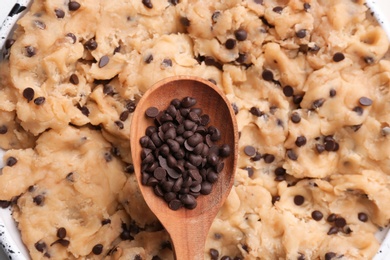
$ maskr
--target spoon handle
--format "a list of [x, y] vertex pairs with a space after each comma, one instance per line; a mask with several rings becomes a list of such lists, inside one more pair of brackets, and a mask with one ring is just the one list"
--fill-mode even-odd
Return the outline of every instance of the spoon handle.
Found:
[[199, 218], [195, 221], [191, 221], [191, 219], [183, 219], [183, 221], [179, 221], [171, 224], [169, 231], [173, 245], [176, 260], [204, 260], [205, 249], [204, 248], [210, 226], [210, 221], [199, 221]]

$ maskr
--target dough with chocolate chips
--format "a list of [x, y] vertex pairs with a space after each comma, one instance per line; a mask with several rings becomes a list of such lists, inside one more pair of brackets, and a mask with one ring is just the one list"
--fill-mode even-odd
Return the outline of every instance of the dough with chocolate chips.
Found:
[[[205, 249], [205, 259], [228, 257], [235, 259], [330, 259], [334, 257], [349, 259], [370, 259], [377, 253], [380, 243], [375, 237], [376, 232], [389, 224], [390, 168], [390, 66], [388, 37], [371, 15], [363, 1], [337, 0], [296, 0], [284, 1], [266, 0], [198, 1], [192, 0], [112, 1], [78, 0], [80, 8], [71, 11], [66, 0], [36, 0], [21, 19], [0, 65], [0, 147], [6, 150], [0, 181], [0, 200], [10, 202], [24, 243], [33, 259], [53, 258], [62, 259], [173, 259], [172, 247], [167, 233], [147, 207], [139, 191], [131, 165], [129, 134], [133, 111], [144, 92], [160, 79], [176, 75], [194, 75], [210, 80], [222, 89], [234, 107], [240, 133], [238, 166], [233, 189], [211, 227]], [[67, 235], [57, 234], [64, 227]]]

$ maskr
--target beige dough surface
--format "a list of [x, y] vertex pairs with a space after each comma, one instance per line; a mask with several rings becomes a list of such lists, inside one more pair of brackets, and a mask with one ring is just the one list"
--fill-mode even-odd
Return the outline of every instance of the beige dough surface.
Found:
[[[10, 203], [23, 240], [32, 259], [154, 259], [173, 259], [169, 236], [144, 202], [131, 169], [131, 150], [129, 139], [132, 114], [143, 93], [160, 79], [176, 75], [194, 75], [210, 80], [224, 91], [235, 110], [240, 134], [238, 166], [234, 186], [225, 204], [212, 224], [205, 250], [205, 259], [327, 259], [372, 259], [381, 244], [373, 235], [390, 223], [390, 65], [388, 37], [371, 16], [363, 0], [224, 0], [220, 1], [176, 0], [150, 0], [153, 8], [149, 8], [140, 0], [77, 0], [81, 8], [69, 11], [68, 0], [35, 0], [29, 11], [19, 20], [12, 47], [4, 53], [6, 59], [0, 63], [0, 148], [7, 150], [0, 176], [0, 201]], [[60, 228], [65, 228], [66, 236], [57, 235]], [[248, 147], [254, 148], [256, 155], [247, 154]], [[316, 219], [313, 212], [323, 216]]]

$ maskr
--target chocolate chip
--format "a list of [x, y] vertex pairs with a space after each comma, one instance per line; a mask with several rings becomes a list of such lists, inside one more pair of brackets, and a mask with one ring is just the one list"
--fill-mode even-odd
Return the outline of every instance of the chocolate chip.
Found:
[[121, 154], [119, 148], [118, 148], [114, 146], [111, 148], [111, 152], [114, 156], [119, 157]]
[[312, 6], [308, 3], [304, 3], [303, 6], [305, 11], [308, 11], [311, 7]]
[[275, 172], [276, 175], [279, 176], [286, 174], [286, 170], [282, 167], [277, 167], [274, 172]]
[[36, 205], [41, 206], [43, 205], [45, 198], [43, 195], [38, 195], [34, 197], [33, 200], [33, 201]]
[[293, 96], [294, 92], [294, 89], [290, 86], [288, 85], [283, 88], [283, 92], [286, 97], [290, 97]]
[[297, 112], [293, 112], [295, 113], [292, 113], [291, 117], [291, 121], [294, 123], [299, 123], [301, 121], [301, 117]]
[[74, 182], [74, 174], [75, 173], [71, 172], [69, 173], [68, 173], [66, 177], [65, 177], [67, 181], [72, 182]]
[[353, 232], [353, 231], [349, 226], [345, 226], [342, 230], [345, 234], [349, 234]]
[[105, 66], [109, 63], [109, 57], [105, 55], [101, 57], [98, 64], [99, 68], [101, 68]]
[[362, 124], [358, 124], [360, 125], [355, 125], [349, 127], [355, 132], [356, 132], [361, 128]]
[[345, 59], [345, 58], [344, 54], [340, 52], [336, 52], [333, 56], [333, 61], [335, 62], [339, 62]]
[[150, 64], [153, 60], [154, 59], [152, 54], [149, 55], [144, 59], [145, 63]]
[[46, 29], [46, 24], [44, 22], [37, 20], [35, 20], [34, 23], [35, 27], [37, 27], [37, 28], [42, 30]]
[[26, 101], [29, 102], [33, 100], [34, 98], [35, 93], [34, 89], [33, 89], [29, 87], [28, 87], [24, 89], [23, 92], [23, 97], [28, 100]]
[[112, 156], [109, 152], [105, 152], [107, 153], [104, 153], [104, 158], [106, 162], [111, 162], [113, 160]]
[[368, 57], [364, 57], [364, 61], [368, 64], [373, 64], [375, 61], [374, 57], [372, 57], [366, 56]]
[[169, 208], [173, 210], [177, 210], [183, 206], [181, 201], [177, 199], [175, 199], [171, 200], [168, 204]]
[[283, 10], [283, 7], [281, 6], [277, 6], [272, 9], [275, 13], [281, 14]]
[[101, 222], [102, 225], [106, 225], [111, 223], [111, 220], [109, 219], [103, 219]]
[[254, 172], [254, 171], [253, 167], [246, 167], [245, 170], [247, 171], [248, 177], [252, 178], [251, 177], [253, 176]]
[[325, 255], [325, 260], [330, 260], [335, 257], [336, 257], [336, 253], [332, 252], [327, 252]]
[[172, 192], [168, 192], [164, 194], [164, 200], [169, 203], [171, 201], [176, 198], [176, 193]]
[[218, 260], [219, 256], [219, 251], [217, 249], [211, 248], [209, 251], [209, 252], [211, 259], [212, 260]]
[[148, 8], [151, 9], [153, 8], [153, 4], [152, 4], [151, 0], [142, 0], [143, 5]]
[[70, 11], [74, 11], [78, 10], [81, 6], [78, 2], [74, 1], [70, 1], [68, 4], [68, 7]]
[[94, 255], [100, 255], [102, 253], [103, 249], [103, 245], [101, 244], [97, 244], [93, 247], [92, 252]]
[[367, 222], [368, 220], [368, 215], [366, 213], [360, 212], [358, 214], [358, 219], [362, 222]]
[[321, 99], [318, 99], [314, 101], [313, 101], [312, 105], [312, 109], [316, 109], [319, 108], [324, 104], [325, 100], [324, 98], [319, 98]]
[[330, 97], [332, 97], [336, 96], [336, 92], [337, 93], [335, 89], [330, 89], [329, 94]]
[[363, 115], [364, 111], [362, 107], [358, 106], [357, 106], [353, 108], [353, 111], [357, 113], [359, 116], [362, 115]]
[[[103, 93], [106, 95], [112, 95], [114, 94], [114, 90], [112, 86], [110, 85], [104, 85], [103, 88]], [[130, 113], [134, 111], [135, 109], [135, 103], [130, 103], [130, 102], [126, 104], [126, 108]]]
[[181, 196], [180, 200], [184, 205], [186, 208], [191, 209], [195, 208], [197, 203], [195, 197], [189, 194], [185, 194]]
[[32, 192], [36, 190], [36, 186], [32, 185], [28, 187], [28, 192]]
[[340, 228], [336, 227], [333, 226], [328, 230], [327, 235], [332, 235], [338, 233], [339, 229]]
[[122, 121], [126, 121], [128, 119], [130, 112], [127, 110], [124, 111], [120, 114], [119, 119]]
[[298, 157], [296, 153], [291, 149], [288, 149], [286, 155], [287, 153], [287, 157], [292, 160], [295, 161], [299, 158]]
[[87, 41], [84, 45], [84, 47], [88, 50], [92, 51], [96, 49], [97, 49], [98, 45], [94, 38], [91, 38], [91, 39]]
[[5, 47], [6, 49], [10, 49], [15, 42], [15, 40], [13, 39], [7, 39], [5, 43]]
[[336, 141], [335, 146], [333, 150], [334, 151], [338, 151], [339, 149], [339, 145]]
[[26, 46], [25, 48], [26, 52], [26, 56], [29, 57], [34, 57], [32, 56], [36, 55], [36, 49], [32, 46]]
[[159, 110], [155, 107], [150, 107], [145, 111], [145, 115], [150, 118], [154, 118], [159, 114]]
[[256, 151], [255, 155], [251, 157], [251, 161], [257, 161], [261, 160], [262, 156], [260, 153]]
[[231, 149], [229, 145], [228, 144], [224, 144], [220, 147], [219, 151], [219, 155], [224, 158], [228, 157], [228, 155], [229, 157], [231, 153]]
[[335, 221], [337, 217], [336, 214], [332, 213], [328, 216], [327, 221], [330, 222], [334, 222]]
[[164, 59], [163, 60], [161, 66], [162, 64], [162, 68], [172, 67], [173, 64], [171, 59], [166, 58]]
[[57, 234], [56, 234], [58, 238], [62, 239], [65, 238], [67, 233], [65, 228], [63, 227], [62, 227], [57, 230]]
[[305, 29], [300, 29], [302, 30], [298, 30], [296, 33], [296, 35], [298, 38], [302, 38], [301, 39], [306, 37], [307, 33], [307, 30]]
[[224, 66], [212, 57], [210, 56], [206, 56], [204, 60], [204, 63], [208, 66], [213, 66], [219, 69], [220, 70], [222, 70], [223, 67]]
[[124, 127], [124, 126], [123, 122], [119, 121], [115, 121], [114, 124], [115, 122], [115, 126], [116, 124], [119, 129], [123, 129]]
[[253, 115], [259, 117], [264, 115], [264, 113], [257, 107], [250, 107], [252, 108], [248, 111]]
[[305, 200], [305, 198], [301, 195], [297, 195], [295, 196], [294, 197], [294, 201], [295, 205], [299, 206], [303, 204]]
[[123, 221], [121, 225], [122, 231], [120, 235], [120, 238], [123, 240], [131, 240], [135, 239], [131, 236], [130, 231], [130, 230], [127, 226], [125, 222], [124, 224]]
[[328, 140], [325, 142], [325, 146], [324, 146], [326, 151], [334, 151], [336, 147], [336, 142], [333, 140]]
[[324, 145], [320, 144], [316, 144], [316, 146], [315, 146], [318, 153], [320, 154], [325, 151], [325, 149]]
[[303, 146], [305, 145], [307, 141], [305, 136], [298, 136], [295, 142], [295, 144], [299, 147]]
[[271, 154], [264, 154], [263, 156], [265, 163], [269, 163], [268, 164], [273, 162], [275, 160], [275, 156]]
[[170, 3], [175, 6], [179, 3], [179, 0], [169, 0]]
[[266, 81], [273, 81], [274, 79], [274, 77], [273, 72], [267, 69], [264, 69], [262, 73], [262, 78]]
[[157, 180], [161, 180], [160, 181], [165, 179], [166, 175], [166, 171], [165, 169], [161, 167], [157, 167], [154, 171], [153, 175]]
[[298, 95], [293, 95], [293, 103], [297, 105], [298, 105], [302, 102], [303, 98], [303, 97], [304, 96], [300, 95], [296, 94]]
[[384, 136], [390, 135], [390, 127], [386, 126], [381, 129], [381, 134]]
[[90, 113], [89, 109], [87, 108], [89, 107], [84, 106], [80, 106], [79, 104], [78, 108], [81, 112], [82, 114], [88, 117]]
[[340, 217], [336, 217], [335, 221], [334, 222], [336, 227], [343, 228], [346, 224], [346, 220], [344, 218]]
[[312, 218], [316, 221], [320, 221], [323, 217], [323, 216], [322, 212], [318, 211], [319, 210], [314, 210], [311, 214]]
[[46, 243], [42, 241], [39, 241], [35, 243], [34, 246], [36, 250], [42, 253], [44, 252], [44, 251], [47, 247]]
[[70, 241], [68, 240], [63, 239], [59, 239], [55, 241], [49, 246], [52, 246], [56, 244], [59, 244], [63, 246], [64, 247], [68, 247], [70, 243]]
[[38, 97], [34, 99], [34, 104], [39, 106], [40, 105], [44, 104], [46, 100], [45, 97]]
[[202, 182], [201, 187], [201, 191], [200, 189], [201, 194], [206, 195], [210, 194], [212, 189], [212, 187], [211, 183], [207, 182]]
[[251, 157], [255, 155], [256, 151], [256, 150], [253, 146], [247, 145], [249, 146], [245, 146], [244, 149], [244, 153], [249, 156]]
[[195, 98], [189, 97], [185, 97], [181, 102], [181, 106], [184, 108], [189, 108], [193, 106], [197, 103], [197, 100]]
[[76, 36], [72, 33], [67, 33], [66, 36], [72, 39], [72, 43], [74, 44], [77, 40]]
[[243, 41], [247, 39], [247, 31], [243, 29], [239, 29], [234, 31], [235, 38], [239, 41]]
[[217, 155], [213, 153], [209, 153], [209, 155], [207, 157], [207, 162], [213, 166], [217, 165], [217, 164], [219, 161], [219, 159]]
[[235, 48], [236, 46], [236, 41], [237, 40], [233, 39], [229, 38], [231, 39], [227, 39], [225, 43], [226, 50], [227, 49], [229, 49], [230, 50]]
[[78, 85], [79, 83], [79, 79], [77, 75], [76, 74], [72, 74], [70, 77], [69, 81], [74, 85]]
[[55, 9], [55, 13], [57, 18], [61, 18], [60, 19], [65, 17], [65, 12], [61, 9]]
[[372, 101], [370, 98], [366, 97], [362, 97], [359, 99], [359, 103], [363, 106], [371, 106], [373, 102]]
[[15, 165], [18, 161], [15, 157], [11, 156], [7, 158], [6, 162], [6, 166], [7, 166], [11, 167]]
[[7, 133], [8, 131], [8, 129], [6, 125], [0, 125], [0, 135], [3, 135]]
[[130, 163], [131, 164], [127, 164], [124, 169], [125, 172], [129, 174], [135, 173], [134, 172], [134, 165]]
[[210, 123], [210, 119], [209, 115], [205, 114], [204, 114], [200, 116], [200, 125], [205, 126]]
[[221, 15], [221, 11], [216, 11], [212, 14], [211, 18], [214, 23], [216, 23], [218, 19]]

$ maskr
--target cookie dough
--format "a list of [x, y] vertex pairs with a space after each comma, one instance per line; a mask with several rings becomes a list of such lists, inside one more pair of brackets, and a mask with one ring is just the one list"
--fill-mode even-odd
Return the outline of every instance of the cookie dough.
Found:
[[390, 166], [390, 66], [388, 37], [372, 16], [364, 1], [336, 0], [243, 0], [216, 1], [174, 0], [79, 0], [75, 1], [51, 0], [35, 0], [30, 9], [19, 21], [0, 66], [0, 147], [7, 150], [0, 176], [0, 201], [12, 206], [13, 214], [32, 259], [153, 259], [173, 259], [172, 247], [167, 233], [147, 207], [139, 191], [132, 169], [129, 136], [132, 114], [144, 92], [160, 79], [176, 75], [194, 75], [210, 80], [223, 90], [235, 110], [240, 133], [238, 166], [233, 189], [211, 227], [205, 249], [205, 259], [371, 259], [376, 253], [380, 244], [374, 234], [389, 224]]

